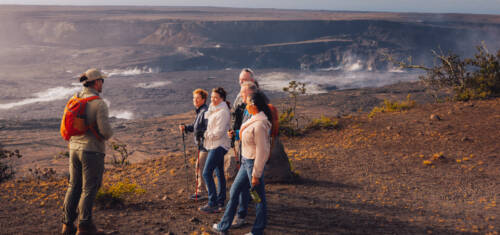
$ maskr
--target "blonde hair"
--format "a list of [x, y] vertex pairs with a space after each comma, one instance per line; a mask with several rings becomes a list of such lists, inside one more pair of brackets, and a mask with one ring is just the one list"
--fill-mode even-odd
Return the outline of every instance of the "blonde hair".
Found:
[[208, 92], [206, 90], [199, 88], [193, 91], [193, 95], [196, 95], [197, 94], [201, 96], [201, 98], [205, 100], [206, 101], [208, 96]]

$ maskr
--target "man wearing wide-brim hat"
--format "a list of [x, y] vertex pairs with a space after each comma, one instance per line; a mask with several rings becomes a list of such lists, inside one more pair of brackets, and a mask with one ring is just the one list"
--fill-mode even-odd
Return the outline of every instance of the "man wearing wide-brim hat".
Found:
[[[79, 235], [94, 234], [105, 234], [98, 230], [92, 220], [92, 208], [98, 190], [101, 185], [104, 168], [105, 146], [105, 140], [108, 140], [113, 134], [109, 121], [108, 108], [106, 103], [99, 97], [88, 102], [86, 106], [86, 115], [87, 125], [91, 126], [93, 130], [88, 130], [85, 134], [71, 137], [69, 141], [69, 151], [70, 155], [69, 159], [70, 179], [68, 188], [64, 202], [64, 213], [62, 234], [75, 234]], [[80, 98], [86, 98], [98, 96], [102, 91], [104, 80], [107, 76], [97, 69], [90, 69], [80, 75], [79, 79], [83, 86], [83, 90], [75, 95]], [[74, 221], [77, 219], [78, 228], [74, 227]]]

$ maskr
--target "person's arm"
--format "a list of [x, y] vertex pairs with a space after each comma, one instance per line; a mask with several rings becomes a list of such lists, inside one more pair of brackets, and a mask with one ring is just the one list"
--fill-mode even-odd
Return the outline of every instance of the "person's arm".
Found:
[[109, 118], [108, 108], [105, 102], [101, 101], [98, 105], [98, 108], [96, 114], [96, 122], [99, 134], [106, 140], [110, 139], [112, 137], [113, 133], [113, 132], [110, 125]]
[[252, 177], [259, 178], [262, 176], [265, 165], [269, 157], [270, 146], [269, 145], [269, 128], [264, 124], [259, 123], [259, 125], [255, 127], [254, 132], [254, 140], [256, 151], [256, 153], [252, 175]]

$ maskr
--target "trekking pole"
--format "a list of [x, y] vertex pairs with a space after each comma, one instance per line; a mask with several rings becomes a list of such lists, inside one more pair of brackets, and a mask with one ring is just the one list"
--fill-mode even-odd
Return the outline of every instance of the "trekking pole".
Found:
[[195, 191], [195, 201], [197, 202], [198, 191], [197, 190], [198, 185], [199, 181], [198, 183], [199, 171], [199, 158], [200, 150], [198, 147], [197, 156], [196, 172], [196, 176]]
[[[186, 188], [187, 192], [189, 187], [188, 184], [189, 184], [188, 173], [187, 156], [186, 152], [185, 135], [183, 130], [182, 133], [182, 138], [184, 153], [185, 166], [186, 172]], [[182, 124], [180, 124], [184, 126], [186, 125]]]

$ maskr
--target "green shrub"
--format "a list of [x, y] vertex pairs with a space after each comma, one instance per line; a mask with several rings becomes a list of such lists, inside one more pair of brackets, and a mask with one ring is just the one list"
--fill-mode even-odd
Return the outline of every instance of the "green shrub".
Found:
[[146, 191], [138, 186], [138, 185], [134, 183], [130, 183], [129, 179], [124, 181], [121, 181], [109, 186], [105, 186], [100, 188], [96, 196], [96, 202], [100, 205], [106, 208], [110, 208], [114, 207], [118, 205], [123, 205], [126, 197], [128, 196], [144, 194]]
[[294, 169], [292, 162], [292, 161], [289, 157], [288, 162], [289, 160], [290, 170], [294, 178], [298, 178], [299, 176], [299, 172]]
[[[458, 55], [451, 53], [447, 54], [439, 53], [432, 51], [438, 62], [434, 67], [428, 67], [421, 65], [411, 65], [411, 57], [408, 63], [402, 62], [394, 62], [401, 67], [421, 69], [426, 71], [426, 75], [418, 77], [425, 84], [435, 90], [444, 89], [450, 89], [453, 93], [453, 100], [465, 101], [473, 99], [481, 99], [498, 96], [500, 95], [500, 49], [496, 55], [489, 53], [486, 47], [484, 45], [476, 47], [477, 51], [473, 58], [461, 59]], [[394, 61], [389, 55], [389, 60]]]
[[281, 113], [279, 117], [279, 127], [280, 133], [285, 135], [288, 136], [297, 136], [300, 134], [301, 130], [297, 127], [295, 123], [295, 114], [291, 108], [288, 108]]
[[310, 122], [306, 128], [307, 129], [316, 129], [314, 130], [321, 129], [334, 129], [339, 127], [338, 125], [338, 121], [336, 120], [332, 120], [329, 118], [323, 115], [320, 118], [314, 119]]
[[415, 101], [411, 99], [411, 95], [409, 94], [408, 93], [406, 101], [396, 102], [392, 102], [388, 100], [384, 100], [384, 104], [382, 106], [378, 107], [374, 107], [372, 110], [368, 115], [368, 117], [372, 118], [376, 113], [393, 112], [398, 112], [408, 110], [415, 106]]

